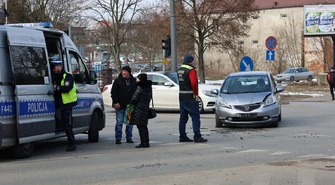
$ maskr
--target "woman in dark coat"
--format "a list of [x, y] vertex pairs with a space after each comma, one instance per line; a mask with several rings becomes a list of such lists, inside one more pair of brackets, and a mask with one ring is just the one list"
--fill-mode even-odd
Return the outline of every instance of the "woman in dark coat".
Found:
[[139, 131], [141, 142], [136, 148], [146, 148], [150, 147], [149, 140], [149, 133], [147, 125], [148, 125], [148, 114], [151, 98], [152, 100], [152, 81], [148, 80], [147, 79], [147, 75], [144, 73], [137, 75], [136, 83], [137, 87], [135, 92], [130, 102], [130, 104], [134, 105], [134, 109], [132, 115], [132, 124], [137, 125], [137, 127]]

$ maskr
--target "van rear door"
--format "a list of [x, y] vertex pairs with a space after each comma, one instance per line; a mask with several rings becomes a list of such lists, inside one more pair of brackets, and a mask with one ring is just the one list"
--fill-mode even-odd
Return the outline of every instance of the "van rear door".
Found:
[[8, 42], [9, 46], [11, 60], [15, 83], [15, 90], [17, 129], [17, 133], [19, 144], [47, 139], [55, 137], [55, 131], [56, 127], [55, 118], [55, 105], [53, 93], [53, 86], [51, 80], [51, 73], [48, 60], [45, 38], [43, 32], [41, 31], [25, 28], [7, 27]]

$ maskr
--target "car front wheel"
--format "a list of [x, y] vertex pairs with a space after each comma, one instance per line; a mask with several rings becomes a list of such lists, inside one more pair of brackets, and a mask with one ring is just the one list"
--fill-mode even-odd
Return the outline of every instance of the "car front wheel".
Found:
[[292, 82], [294, 82], [294, 78], [295, 79], [292, 75], [290, 78], [291, 83]]
[[311, 82], [313, 78], [312, 76], [308, 76], [307, 81]]
[[203, 102], [199, 96], [198, 100], [199, 106], [199, 112], [202, 113], [204, 112], [204, 109]]

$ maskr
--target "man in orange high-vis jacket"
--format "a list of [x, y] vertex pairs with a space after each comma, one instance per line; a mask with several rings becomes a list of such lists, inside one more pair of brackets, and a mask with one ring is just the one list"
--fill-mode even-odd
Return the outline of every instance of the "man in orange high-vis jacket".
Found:
[[329, 73], [328, 71], [327, 80], [329, 84], [330, 89], [330, 93], [332, 97], [332, 100], [334, 100], [334, 94], [335, 78], [335, 70], [334, 70], [335, 68], [333, 67], [332, 66]]

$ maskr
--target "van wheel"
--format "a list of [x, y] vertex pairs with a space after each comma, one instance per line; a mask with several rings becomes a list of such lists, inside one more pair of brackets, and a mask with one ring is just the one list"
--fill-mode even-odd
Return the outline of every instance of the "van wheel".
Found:
[[220, 122], [219, 117], [216, 113], [215, 116], [216, 124], [216, 128], [220, 128], [223, 127], [221, 121]]
[[99, 140], [99, 120], [98, 113], [96, 112], [94, 112], [92, 116], [91, 123], [88, 133], [88, 138], [89, 142], [98, 142]]
[[281, 112], [278, 117], [278, 118], [279, 123], [282, 119]]
[[35, 147], [34, 143], [25, 143], [23, 144], [18, 144], [12, 148], [13, 150], [14, 157], [21, 159], [32, 157], [31, 156], [33, 152], [34, 148], [34, 145]]

